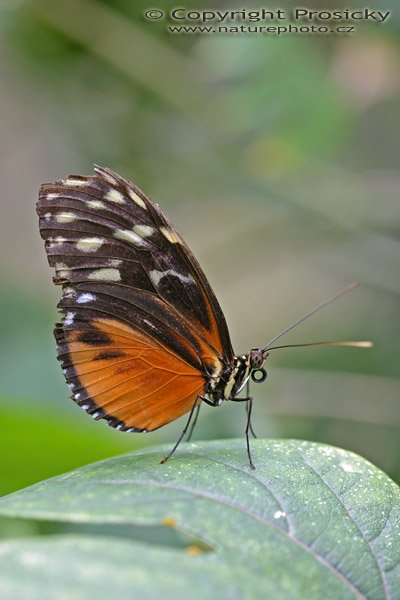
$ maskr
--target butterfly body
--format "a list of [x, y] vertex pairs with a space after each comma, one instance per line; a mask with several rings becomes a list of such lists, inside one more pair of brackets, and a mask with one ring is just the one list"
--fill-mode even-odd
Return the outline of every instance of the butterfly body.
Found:
[[213, 291], [199, 264], [182, 238], [157, 205], [134, 185], [109, 169], [97, 167], [93, 176], [86, 177], [73, 175], [64, 180], [42, 186], [37, 207], [40, 228], [50, 265], [55, 268], [54, 282], [62, 287], [62, 297], [58, 306], [63, 316], [55, 329], [58, 357], [75, 402], [96, 419], [105, 419], [109, 425], [124, 431], [152, 431], [191, 411], [204, 400], [213, 406], [220, 406], [223, 400], [235, 400], [255, 369], [259, 371], [265, 358], [261, 350], [253, 350], [239, 358], [234, 355], [225, 318]]
[[262, 367], [266, 358], [261, 349], [255, 348], [245, 355], [239, 357], [235, 356], [230, 364], [227, 365], [221, 372], [218, 377], [210, 378], [206, 386], [206, 393], [212, 400], [215, 406], [220, 406], [223, 400], [237, 400], [238, 395], [242, 390], [253, 372], [265, 372]]

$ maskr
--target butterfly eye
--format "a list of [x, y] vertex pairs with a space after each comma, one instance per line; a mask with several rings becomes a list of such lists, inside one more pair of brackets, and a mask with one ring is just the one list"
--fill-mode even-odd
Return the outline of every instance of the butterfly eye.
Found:
[[251, 377], [252, 381], [256, 383], [260, 383], [264, 382], [267, 378], [267, 372], [264, 368], [260, 368], [255, 370], [251, 372]]
[[263, 365], [265, 358], [261, 349], [257, 348], [255, 348], [250, 351], [250, 367], [253, 369], [257, 369], [261, 367]]

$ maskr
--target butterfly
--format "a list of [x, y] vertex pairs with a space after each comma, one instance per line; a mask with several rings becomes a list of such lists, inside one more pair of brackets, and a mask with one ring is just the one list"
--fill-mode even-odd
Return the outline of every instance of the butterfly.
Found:
[[70, 175], [67, 179], [42, 185], [37, 208], [41, 236], [44, 240], [49, 263], [55, 270], [54, 283], [62, 286], [62, 298], [58, 305], [63, 318], [54, 329], [58, 358], [74, 401], [96, 420], [103, 419], [116, 429], [128, 432], [151, 432], [189, 413], [189, 418], [176, 444], [162, 462], [170, 458], [192, 425], [192, 432], [202, 402], [217, 408], [225, 401], [244, 402], [247, 410], [246, 437], [250, 467], [254, 468], [250, 450], [249, 434], [253, 432], [251, 418], [253, 400], [249, 393], [249, 381], [261, 383], [268, 377], [264, 366], [271, 344], [291, 327], [272, 339], [265, 348], [255, 348], [238, 357], [233, 350], [225, 318], [217, 299], [202, 269], [186, 243], [158, 206], [135, 185], [108, 168], [96, 167], [93, 176]]

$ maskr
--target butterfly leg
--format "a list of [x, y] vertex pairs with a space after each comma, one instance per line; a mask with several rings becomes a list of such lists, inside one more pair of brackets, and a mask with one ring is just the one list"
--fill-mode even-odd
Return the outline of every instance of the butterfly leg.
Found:
[[251, 416], [253, 399], [252, 397], [248, 397], [246, 406], [247, 408], [247, 418], [246, 433], [246, 437], [247, 451], [249, 460], [250, 468], [254, 470], [255, 470], [255, 467], [253, 463], [250, 448], [249, 434], [249, 430], [252, 430], [251, 421]]
[[209, 400], [209, 399], [203, 396], [199, 396], [203, 402], [204, 402], [210, 406], [214, 407], [218, 407], [221, 405], [222, 401], [222, 399], [218, 401]]
[[245, 434], [246, 434], [246, 438], [247, 452], [249, 460], [249, 464], [251, 469], [255, 470], [254, 464], [252, 460], [250, 445], [249, 436], [249, 432], [251, 429], [251, 418], [253, 399], [251, 396], [244, 398], [230, 398], [230, 401], [241, 402], [246, 402], [247, 412], [247, 420]]
[[[257, 436], [254, 431], [251, 421], [250, 419], [250, 422], [249, 427], [252, 435], [256, 440]], [[246, 390], [247, 396], [249, 399], [250, 387], [250, 381], [248, 379], [246, 386]], [[246, 404], [246, 412], [248, 418], [249, 410], [249, 401], [247, 401]]]
[[[254, 431], [251, 421], [250, 419], [249, 424], [249, 429], [253, 438], [257, 439], [257, 437], [258, 437]], [[247, 400], [246, 406], [246, 410], [247, 418], [249, 418], [249, 400]]]
[[[201, 404], [198, 404], [193, 422], [190, 429], [189, 433], [187, 437], [187, 441], [189, 441], [190, 440], [197, 421], [200, 410]], [[207, 404], [213, 407], [219, 407], [221, 403], [217, 403], [210, 400], [205, 397], [200, 395], [198, 398], [199, 398]]]
[[[174, 453], [178, 447], [188, 430], [199, 399], [199, 395], [198, 398], [197, 396], [190, 412], [188, 420], [183, 430], [176, 443], [172, 449], [167, 456], [164, 457], [160, 462], [160, 464], [164, 464]], [[197, 411], [196, 417], [195, 420], [197, 417], [198, 413]]]
[[196, 410], [193, 422], [190, 428], [189, 432], [187, 436], [186, 441], [190, 441], [191, 437], [192, 437], [193, 431], [196, 425], [200, 410], [201, 404], [198, 404], [196, 408]]

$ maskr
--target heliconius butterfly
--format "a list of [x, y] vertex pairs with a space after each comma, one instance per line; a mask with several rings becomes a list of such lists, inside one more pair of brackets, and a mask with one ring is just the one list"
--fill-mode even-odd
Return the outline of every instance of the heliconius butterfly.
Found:
[[[252, 399], [249, 395], [249, 380], [259, 383], [266, 379], [264, 362], [275, 341], [295, 325], [289, 327], [271, 340], [264, 348], [254, 348], [244, 355], [235, 356], [225, 319], [216, 297], [198, 262], [185, 242], [157, 205], [132, 183], [107, 168], [96, 167], [94, 176], [71, 176], [54, 184], [45, 184], [41, 187], [37, 209], [40, 220], [40, 229], [50, 265], [55, 268], [54, 283], [62, 285], [62, 298], [58, 306], [64, 318], [55, 328], [58, 357], [74, 401], [95, 419], [104, 419], [116, 429], [128, 432], [151, 432], [189, 412], [187, 424], [173, 449], [163, 462], [171, 456], [187, 432], [191, 421], [193, 428], [202, 401], [217, 408], [224, 400], [245, 402], [247, 410], [246, 440], [250, 466], [253, 467], [250, 450]], [[369, 346], [370, 342], [327, 342], [334, 345]], [[301, 321], [332, 301], [335, 297], [309, 313]], [[245, 398], [238, 397], [245, 388]]]

